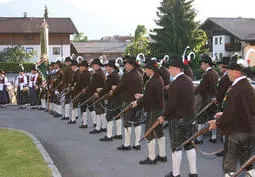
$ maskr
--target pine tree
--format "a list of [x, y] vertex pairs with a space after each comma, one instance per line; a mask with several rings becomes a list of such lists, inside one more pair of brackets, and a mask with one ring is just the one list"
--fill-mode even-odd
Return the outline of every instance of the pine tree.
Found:
[[158, 18], [155, 22], [159, 27], [152, 30], [150, 36], [153, 41], [151, 45], [151, 52], [153, 56], [161, 57], [166, 54], [170, 55], [181, 55], [188, 44], [191, 48], [196, 44], [196, 40], [192, 39], [193, 33], [198, 27], [198, 22], [195, 21], [196, 13], [192, 6], [193, 0], [162, 0], [160, 8], [159, 6], [157, 14]]
[[47, 19], [48, 17], [48, 9], [46, 5], [44, 7], [44, 18]]

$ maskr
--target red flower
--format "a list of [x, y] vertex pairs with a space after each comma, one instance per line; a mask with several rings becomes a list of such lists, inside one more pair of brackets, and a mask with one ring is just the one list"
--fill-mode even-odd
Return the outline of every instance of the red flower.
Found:
[[188, 60], [185, 59], [183, 63], [184, 65], [188, 65]]
[[154, 67], [158, 67], [157, 63], [154, 63]]

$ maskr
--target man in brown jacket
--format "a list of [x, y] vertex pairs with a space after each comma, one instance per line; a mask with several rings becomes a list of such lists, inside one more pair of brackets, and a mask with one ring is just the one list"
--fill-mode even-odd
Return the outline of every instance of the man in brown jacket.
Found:
[[[90, 66], [91, 65], [93, 69], [93, 73], [91, 77], [91, 81], [86, 90], [85, 91], [86, 95], [89, 97], [90, 97], [104, 87], [105, 81], [105, 76], [104, 72], [101, 68], [103, 65], [99, 59], [100, 58], [96, 58], [91, 62]], [[98, 104], [93, 108], [95, 108], [96, 126], [94, 130], [90, 131], [90, 134], [96, 134], [101, 132], [102, 131], [106, 132], [106, 117], [104, 108], [99, 104]], [[104, 104], [102, 101], [101, 104]]]
[[[173, 79], [169, 88], [169, 98], [168, 103], [162, 116], [159, 117], [161, 125], [164, 121], [164, 120], [168, 120], [170, 124], [169, 129], [171, 142], [172, 156], [172, 167], [173, 171], [166, 175], [165, 177], [180, 177], [180, 171], [182, 156], [182, 149], [179, 148], [182, 142], [183, 142], [192, 135], [192, 127], [193, 129], [192, 121], [194, 118], [195, 111], [194, 108], [194, 94], [192, 81], [189, 77], [184, 74], [184, 66], [182, 62], [182, 58], [178, 56], [174, 56], [171, 63], [169, 61], [169, 71]], [[188, 143], [184, 148], [186, 152], [189, 163], [189, 168], [190, 172], [189, 177], [197, 177], [196, 158], [196, 152], [192, 143]]]
[[[72, 67], [71, 65], [73, 72], [72, 76], [71, 89], [70, 87], [71, 91], [71, 98], [74, 98], [80, 91], [77, 86], [78, 82], [80, 81], [79, 76], [80, 78], [80, 73], [77, 61], [76, 60], [72, 60]], [[76, 123], [77, 111], [78, 104], [79, 103], [75, 102], [74, 101], [72, 109], [72, 113], [70, 121], [68, 121], [68, 124], [74, 124]]]
[[[79, 65], [80, 75], [80, 81], [78, 82], [78, 86], [79, 90], [82, 90], [87, 88], [90, 83], [91, 75], [91, 74], [88, 70], [89, 66], [88, 62], [85, 60], [86, 61], [82, 61]], [[81, 109], [82, 125], [78, 128], [88, 128], [87, 121], [87, 105], [85, 104], [83, 105], [82, 105], [80, 109]], [[81, 95], [76, 101], [78, 102], [82, 102], [86, 100], [87, 99], [86, 95]]]
[[[239, 160], [241, 166], [252, 156], [255, 143], [255, 109], [254, 105], [255, 101], [255, 93], [254, 89], [249, 82], [244, 74], [244, 69], [248, 66], [248, 62], [242, 59], [237, 59], [231, 61], [228, 66], [224, 66], [228, 71], [228, 75], [229, 79], [233, 82], [227, 91], [225, 97], [223, 101], [223, 112], [218, 112], [215, 116], [216, 120], [209, 121], [210, 129], [214, 129], [218, 126], [224, 135], [228, 136], [227, 150], [223, 163], [223, 168], [225, 173], [225, 177], [231, 177], [236, 170], [236, 166]], [[247, 176], [255, 176], [255, 171], [251, 166], [247, 168]]]
[[[202, 78], [199, 85], [198, 86], [195, 90], [195, 95], [199, 94], [202, 98], [202, 102], [200, 110], [205, 106], [211, 101], [216, 99], [216, 88], [218, 80], [218, 76], [217, 72], [211, 67], [214, 65], [211, 58], [207, 55], [203, 55], [200, 64], [201, 69], [205, 71], [205, 72], [202, 76]], [[213, 105], [203, 113], [197, 118], [198, 127], [198, 131], [202, 129], [204, 126], [205, 122], [212, 118], [216, 111], [216, 105]], [[204, 137], [200, 136], [196, 139], [195, 143], [198, 144], [202, 144], [203, 142], [203, 138]], [[216, 132], [212, 132], [212, 136], [214, 139], [211, 138], [210, 141], [216, 143]]]
[[[70, 57], [66, 57], [65, 59], [65, 63], [66, 67], [64, 71], [64, 78], [63, 80], [64, 84], [64, 88], [66, 88], [70, 86], [72, 81], [72, 76], [73, 72], [71, 66], [71, 59]], [[70, 94], [68, 94], [66, 95], [65, 96], [64, 109], [62, 110], [64, 110], [62, 114], [63, 114], [63, 118], [62, 116], [61, 120], [69, 120], [70, 114]]]
[[[124, 59], [126, 73], [123, 76], [120, 83], [117, 87], [113, 92], [113, 96], [117, 94], [121, 94], [122, 99], [124, 107], [136, 100], [135, 98], [135, 94], [138, 93], [142, 93], [143, 91], [143, 76], [135, 57], [129, 56], [125, 56]], [[131, 143], [132, 125], [134, 125], [135, 133], [135, 143], [133, 147], [134, 149], [139, 150], [140, 150], [140, 145], [139, 141], [141, 137], [141, 118], [142, 112], [141, 108], [135, 108], [127, 112], [124, 116], [124, 124], [125, 142], [121, 146], [116, 149], [121, 150], [131, 150], [131, 146], [130, 145]]]
[[[121, 119], [119, 118], [115, 120], [113, 120], [113, 117], [117, 115], [120, 111], [122, 102], [120, 94], [114, 95], [116, 96], [106, 98], [107, 100], [106, 108], [107, 110], [106, 114], [107, 126], [107, 132], [105, 137], [98, 139], [101, 141], [111, 141], [114, 139], [112, 138], [120, 139], [122, 138], [121, 131], [121, 126], [119, 126], [121, 123]], [[115, 60], [111, 60], [106, 64], [104, 65], [105, 67], [106, 72], [108, 73], [106, 81], [104, 87], [97, 95], [97, 97], [101, 97], [108, 93], [112, 90], [112, 86], [116, 86], [120, 83], [120, 79], [119, 70], [115, 63]], [[116, 122], [116, 127], [117, 128], [113, 129], [114, 121]], [[117, 132], [113, 134], [113, 130], [116, 131]]]
[[[145, 131], [147, 131], [153, 124], [157, 119], [163, 112], [164, 106], [164, 86], [163, 81], [159, 73], [159, 64], [156, 60], [150, 59], [146, 62], [145, 69], [145, 73], [150, 78], [146, 81], [145, 86], [144, 94], [143, 95], [137, 94], [136, 97], [139, 100], [132, 103], [134, 107], [137, 106], [142, 106], [147, 116], [145, 124]], [[148, 143], [147, 148], [148, 146], [148, 155], [146, 159], [139, 162], [141, 164], [155, 164], [158, 162], [156, 161], [162, 162], [166, 162], [167, 160], [165, 149], [165, 137], [163, 132], [163, 128], [161, 126], [157, 126], [153, 131], [147, 138], [149, 142]], [[159, 153], [157, 156], [156, 153], [155, 145], [156, 147], [156, 142], [157, 142], [159, 149]]]

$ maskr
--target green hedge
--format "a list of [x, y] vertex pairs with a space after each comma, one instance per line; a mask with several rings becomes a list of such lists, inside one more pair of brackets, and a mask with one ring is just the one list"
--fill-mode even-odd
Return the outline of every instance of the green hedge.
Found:
[[[7, 73], [15, 73], [19, 72], [20, 69], [19, 64], [19, 63], [0, 62], [0, 69], [2, 69]], [[33, 63], [22, 63], [24, 67], [25, 71], [26, 72], [30, 72], [32, 67], [36, 65]]]

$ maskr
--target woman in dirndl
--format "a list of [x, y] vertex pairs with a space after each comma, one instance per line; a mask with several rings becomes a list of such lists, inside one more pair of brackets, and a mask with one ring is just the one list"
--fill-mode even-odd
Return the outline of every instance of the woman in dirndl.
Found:
[[0, 70], [0, 107], [3, 108], [7, 106], [5, 105], [9, 103], [9, 99], [7, 89], [8, 80], [6, 76], [5, 77], [5, 72], [2, 70]]
[[20, 105], [19, 109], [24, 109], [27, 107], [24, 105], [28, 103], [28, 90], [27, 83], [28, 85], [27, 78], [24, 74], [24, 69], [22, 66], [18, 76], [17, 77], [15, 86], [16, 84], [17, 88], [17, 104]]

